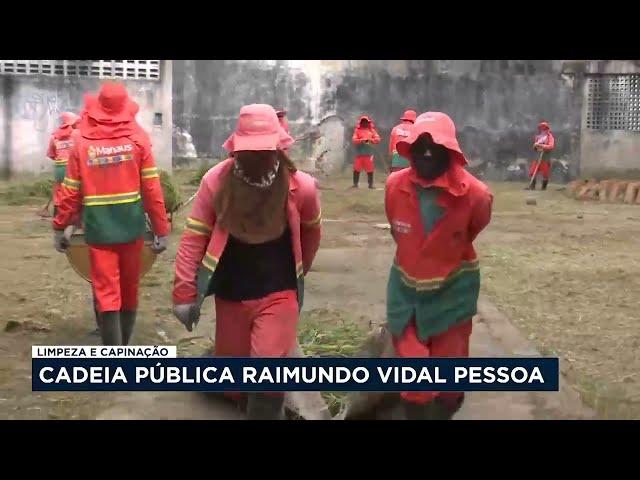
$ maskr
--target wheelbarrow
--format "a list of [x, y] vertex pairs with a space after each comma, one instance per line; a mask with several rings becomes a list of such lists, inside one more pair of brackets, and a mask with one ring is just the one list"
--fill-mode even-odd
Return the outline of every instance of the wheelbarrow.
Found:
[[[69, 245], [65, 251], [68, 261], [75, 272], [84, 280], [91, 283], [90, 261], [89, 248], [86, 242], [84, 232], [80, 227], [74, 226], [69, 226], [65, 234], [69, 239]], [[142, 278], [150, 271], [158, 255], [150, 249], [155, 237], [147, 222], [147, 229], [143, 237], [144, 243], [141, 253], [141, 263], [140, 278]], [[99, 318], [95, 296], [92, 293], [93, 301], [93, 307], [97, 329], [94, 333], [99, 333]]]
[[[75, 272], [86, 281], [91, 283], [90, 267], [89, 248], [85, 240], [84, 232], [80, 229], [74, 231], [70, 238], [69, 246], [66, 250], [66, 255], [69, 262]], [[151, 269], [158, 255], [151, 250], [154, 239], [153, 231], [147, 230], [144, 235], [144, 245], [141, 254], [141, 267], [140, 278], [144, 277]]]

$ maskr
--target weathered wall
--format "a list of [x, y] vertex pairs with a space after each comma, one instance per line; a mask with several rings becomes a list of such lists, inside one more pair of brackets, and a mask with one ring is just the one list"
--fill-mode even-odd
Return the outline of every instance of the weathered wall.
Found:
[[640, 133], [620, 131], [610, 131], [604, 132], [584, 130], [582, 134], [582, 140], [581, 145], [583, 162], [580, 176], [587, 177], [609, 177], [614, 176], [640, 178]]
[[586, 79], [590, 76], [618, 74], [640, 74], [640, 60], [616, 60], [614, 61], [592, 61], [586, 62], [585, 73], [585, 80], [582, 87], [582, 93], [584, 100], [582, 118], [581, 145], [581, 169], [580, 173], [582, 177], [595, 177], [599, 178], [618, 177], [640, 178], [640, 132], [619, 130], [597, 130], [589, 129], [586, 122], [588, 106], [587, 102], [588, 90]]
[[310, 117], [310, 99], [307, 87], [308, 79], [304, 73], [290, 70], [284, 61], [273, 62], [261, 61], [179, 61], [174, 62], [173, 90], [174, 104], [174, 125], [190, 132], [197, 152], [203, 156], [218, 156], [224, 154], [221, 146], [233, 129], [241, 106], [250, 103], [267, 103], [276, 106], [283, 105], [287, 107], [292, 130], [298, 130], [299, 124], [309, 123]]
[[[3, 167], [12, 172], [43, 172], [51, 169], [51, 160], [45, 156], [51, 132], [58, 126], [60, 112], [67, 111], [78, 112], [82, 106], [84, 93], [98, 91], [102, 80], [93, 78], [35, 75], [0, 75], [0, 142]], [[172, 149], [171, 137], [172, 125], [172, 72], [171, 61], [163, 62], [160, 82], [141, 80], [125, 81], [129, 93], [140, 105], [138, 120], [145, 130], [150, 134], [157, 163], [162, 169], [171, 169]], [[154, 125], [154, 114], [162, 114], [162, 125]]]
[[345, 120], [345, 164], [351, 159], [350, 136], [358, 116], [364, 113], [371, 115], [384, 138], [380, 153], [386, 152], [389, 133], [404, 109], [412, 107], [419, 111], [438, 110], [447, 112], [456, 122], [463, 148], [475, 169], [495, 178], [503, 177], [508, 163], [532, 159], [531, 142], [537, 124], [542, 118], [550, 122], [557, 139], [556, 157], [570, 159], [577, 169], [582, 97], [573, 93], [582, 86], [561, 76], [563, 62], [554, 60], [390, 61], [174, 61], [174, 124], [190, 131], [199, 155], [216, 157], [224, 154], [220, 146], [233, 128], [240, 105], [260, 101], [288, 109], [291, 128], [294, 136], [302, 134], [328, 116], [335, 115]]

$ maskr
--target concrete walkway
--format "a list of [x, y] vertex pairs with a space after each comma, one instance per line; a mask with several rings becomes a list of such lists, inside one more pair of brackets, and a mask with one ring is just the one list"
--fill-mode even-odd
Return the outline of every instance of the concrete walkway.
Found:
[[[471, 392], [467, 394], [466, 402], [454, 419], [461, 420], [490, 419], [509, 420], [559, 419], [583, 419], [594, 418], [594, 412], [583, 405], [577, 392], [560, 376], [560, 392]], [[478, 357], [491, 356], [495, 357], [514, 356], [536, 357], [541, 355], [517, 328], [486, 299], [481, 299], [479, 306], [479, 313], [474, 322], [470, 355]]]
[[[367, 234], [380, 235], [379, 239], [367, 238], [375, 244], [366, 249], [356, 246], [325, 248], [319, 252], [313, 270], [308, 277], [308, 286], [305, 298], [305, 309], [339, 309], [353, 313], [365, 321], [380, 324], [384, 320], [386, 285], [391, 249], [387, 232], [374, 231], [369, 227]], [[572, 419], [593, 418], [593, 412], [584, 406], [574, 389], [561, 379], [561, 391], [538, 393], [522, 392], [472, 392], [455, 419], [463, 420], [498, 419]], [[173, 392], [124, 393], [118, 404], [99, 415], [98, 419], [239, 419], [243, 416], [231, 405], [215, 400], [214, 396], [195, 393]], [[482, 298], [479, 305], [479, 314], [474, 320], [471, 349], [471, 356], [540, 356], [534, 346], [486, 299]], [[348, 238], [355, 243], [361, 243], [364, 239], [357, 226], [353, 226]], [[206, 319], [197, 327], [205, 332], [213, 332], [212, 319]]]

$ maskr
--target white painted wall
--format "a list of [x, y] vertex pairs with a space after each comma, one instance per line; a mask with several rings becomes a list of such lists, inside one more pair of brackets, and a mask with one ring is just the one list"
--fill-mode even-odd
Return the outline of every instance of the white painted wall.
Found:
[[[81, 109], [84, 93], [97, 93], [103, 80], [87, 77], [72, 77], [37, 75], [0, 75], [0, 151], [5, 158], [8, 149], [10, 171], [39, 173], [51, 171], [53, 162], [45, 156], [51, 132], [58, 126], [60, 113], [68, 110], [76, 113]], [[171, 61], [162, 61], [161, 81], [141, 80], [128, 80], [124, 81], [130, 95], [139, 105], [138, 121], [150, 135], [157, 164], [160, 168], [171, 171], [172, 151], [172, 68]], [[153, 126], [155, 113], [162, 113], [162, 126]], [[5, 119], [9, 119], [9, 128], [6, 128]]]

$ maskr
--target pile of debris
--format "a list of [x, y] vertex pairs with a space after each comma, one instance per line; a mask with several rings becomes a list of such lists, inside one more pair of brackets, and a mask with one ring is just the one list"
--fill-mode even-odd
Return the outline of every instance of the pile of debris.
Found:
[[587, 180], [575, 180], [569, 183], [565, 191], [570, 197], [579, 200], [593, 200], [613, 203], [640, 204], [640, 180], [616, 180], [612, 179], [600, 181], [593, 179]]

